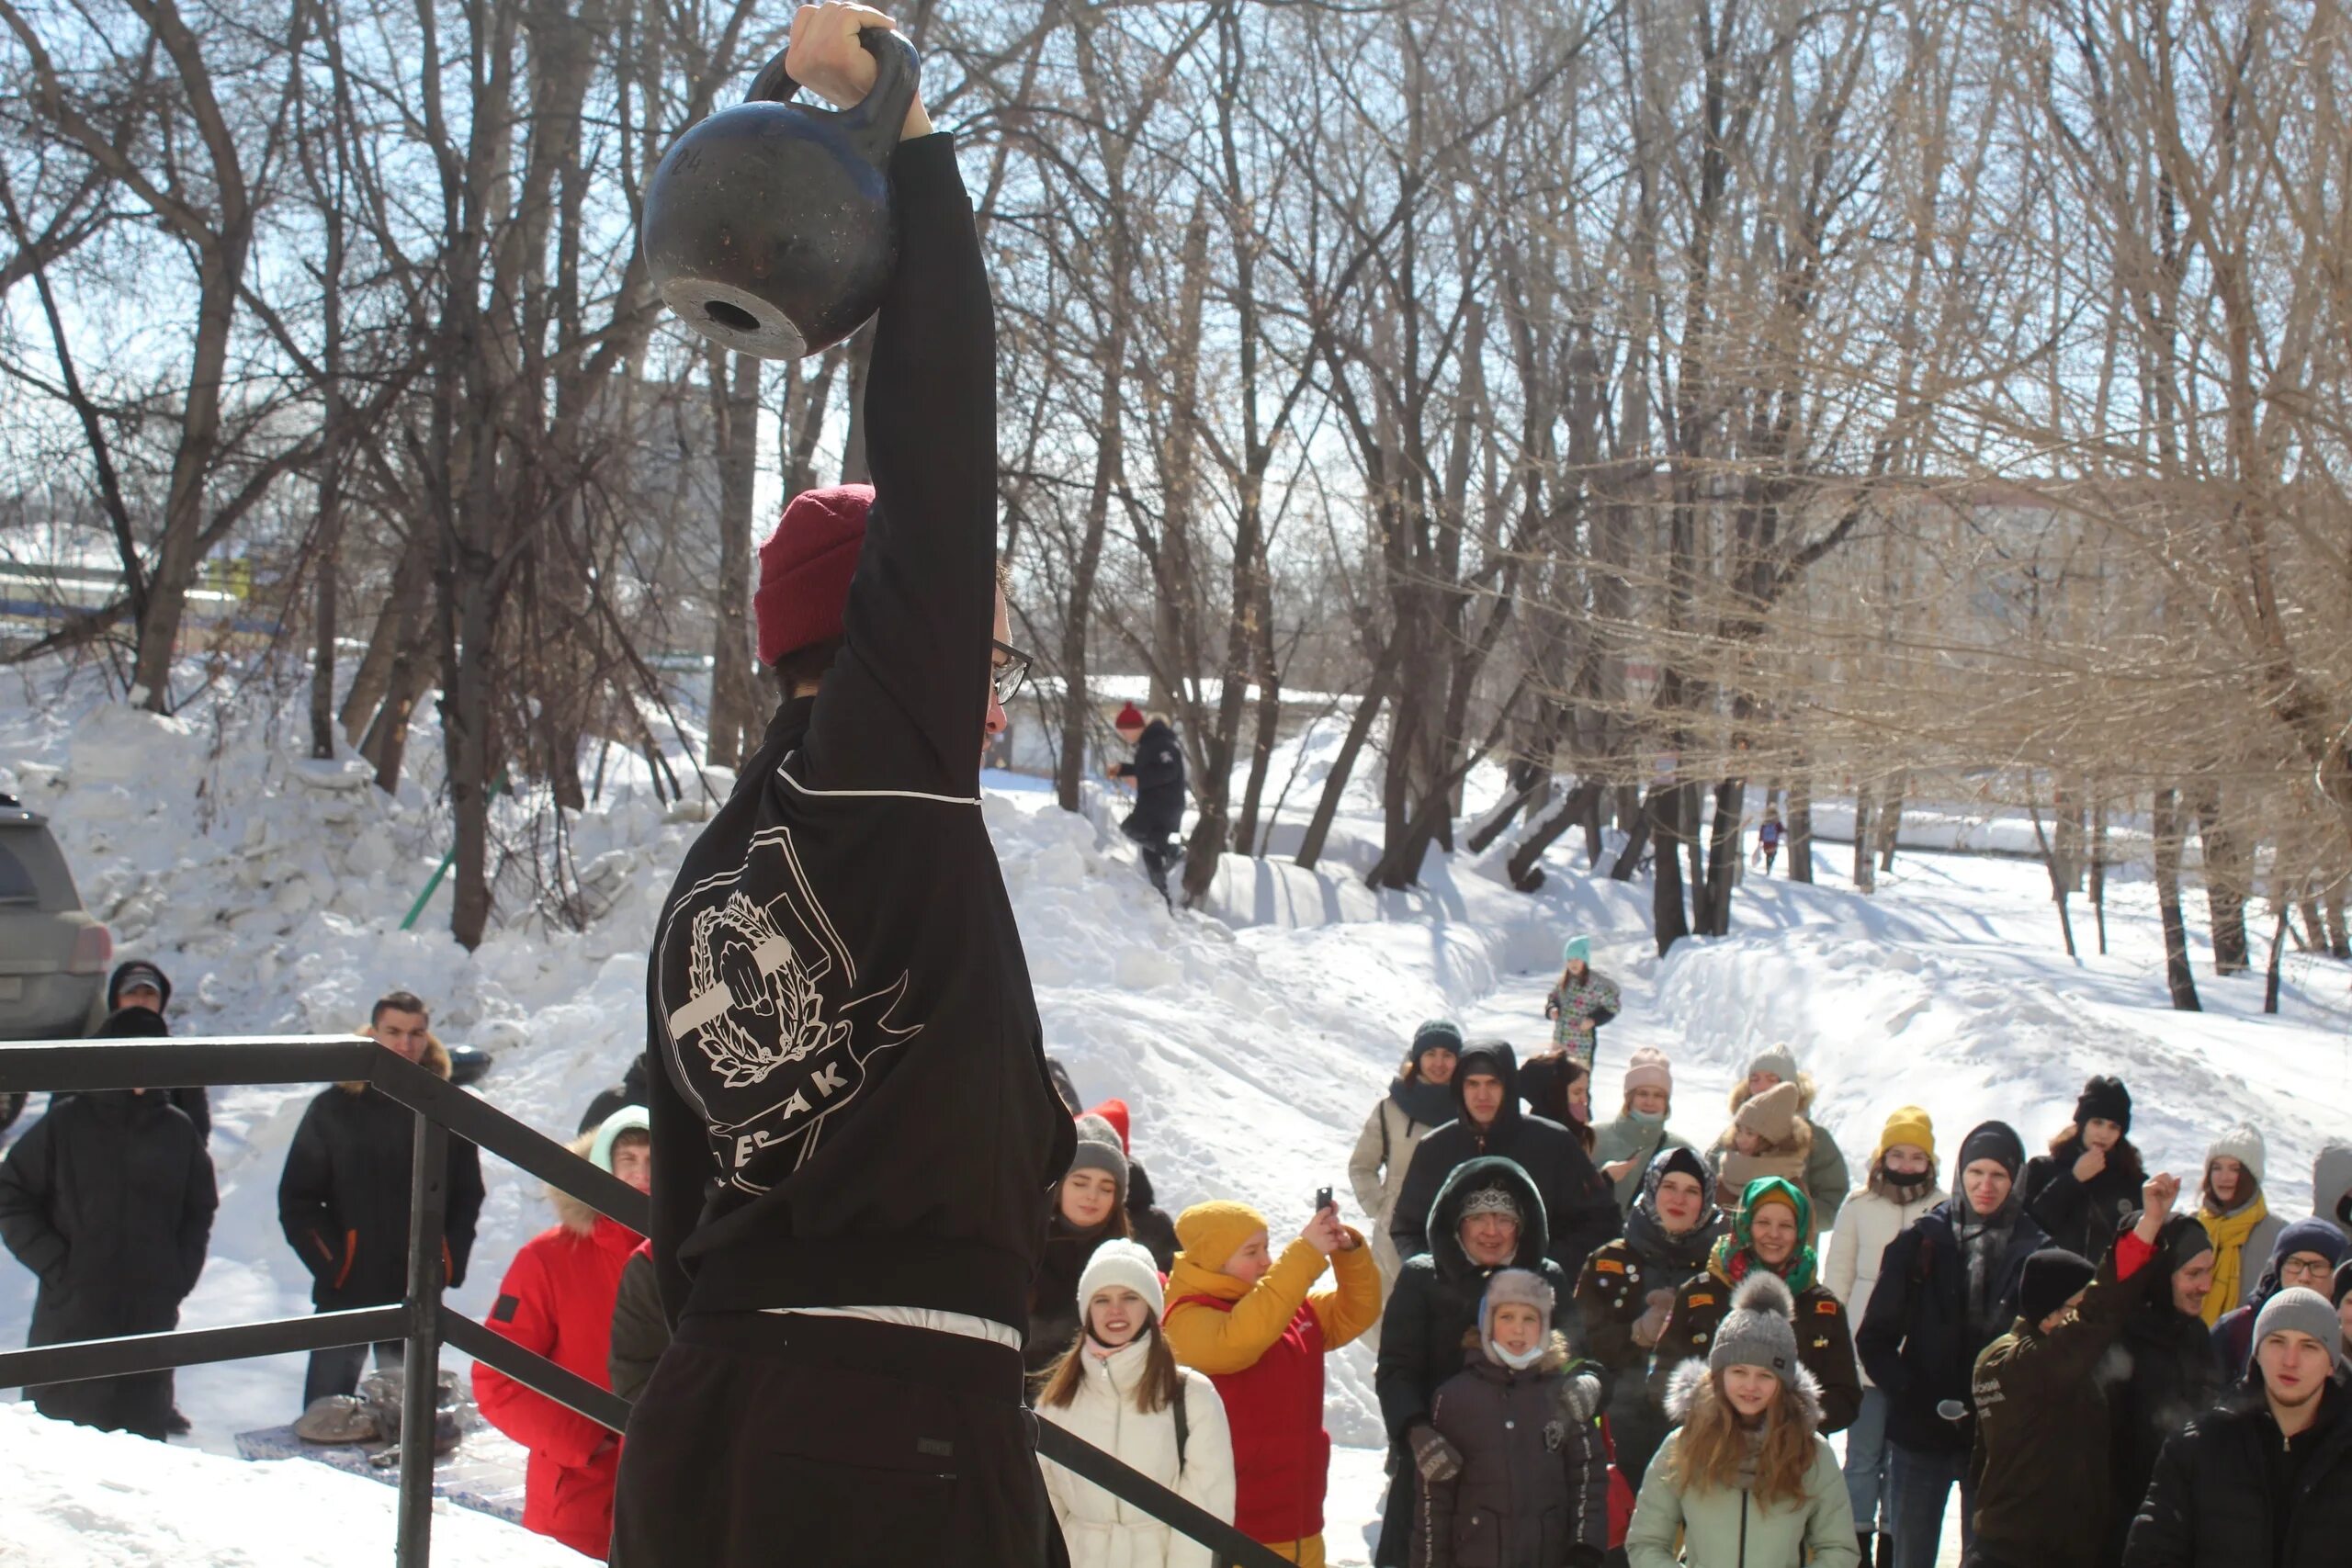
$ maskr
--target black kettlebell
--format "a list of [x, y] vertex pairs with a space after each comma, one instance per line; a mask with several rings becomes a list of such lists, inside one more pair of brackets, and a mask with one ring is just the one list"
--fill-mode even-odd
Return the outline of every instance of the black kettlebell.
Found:
[[657, 167], [645, 191], [640, 242], [650, 280], [664, 303], [687, 325], [725, 347], [770, 360], [816, 354], [847, 337], [875, 313], [896, 264], [896, 239], [886, 168], [918, 86], [919, 63], [912, 49], [894, 32], [866, 28], [859, 39], [876, 58], [876, 82], [862, 102], [842, 112], [810, 108], [789, 101], [797, 90], [779, 52], [755, 78], [745, 103], [711, 115], [685, 131]]

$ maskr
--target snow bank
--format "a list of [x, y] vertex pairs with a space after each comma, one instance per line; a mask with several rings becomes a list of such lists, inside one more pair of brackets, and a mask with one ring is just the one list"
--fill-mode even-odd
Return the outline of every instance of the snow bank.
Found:
[[[305, 1460], [253, 1463], [42, 1419], [28, 1405], [0, 1406], [0, 1473], [7, 1476], [5, 1524], [0, 1524], [0, 1562], [78, 1568], [154, 1568], [161, 1563], [206, 1568], [349, 1568], [356, 1562], [390, 1561], [396, 1538], [396, 1489]], [[579, 1568], [583, 1560], [567, 1548], [482, 1514], [437, 1503], [433, 1533], [434, 1562], [448, 1568]]]

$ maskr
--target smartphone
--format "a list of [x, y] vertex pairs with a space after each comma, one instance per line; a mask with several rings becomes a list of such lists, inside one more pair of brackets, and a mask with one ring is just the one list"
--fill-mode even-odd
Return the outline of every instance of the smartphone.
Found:
[[1313, 1213], [1318, 1214], [1327, 1209], [1334, 1206], [1334, 1190], [1327, 1185], [1317, 1191]]

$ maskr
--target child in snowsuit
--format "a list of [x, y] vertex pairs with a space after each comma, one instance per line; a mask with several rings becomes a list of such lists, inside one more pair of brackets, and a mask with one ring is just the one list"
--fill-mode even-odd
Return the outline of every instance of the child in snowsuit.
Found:
[[[1163, 1286], [1148, 1249], [1131, 1240], [1114, 1238], [1096, 1247], [1074, 1288], [1083, 1332], [1052, 1367], [1035, 1401], [1039, 1419], [1069, 1431], [1215, 1516], [1230, 1523], [1237, 1492], [1233, 1449], [1222, 1402], [1206, 1375], [1177, 1365], [1159, 1322], [1164, 1304]], [[1074, 1568], [1210, 1568], [1213, 1553], [1204, 1546], [1053, 1461], [1040, 1458], [1046, 1487]]]
[[[568, 1194], [549, 1189], [560, 1223], [526, 1242], [506, 1271], [487, 1325], [492, 1330], [601, 1387], [610, 1387], [608, 1363], [612, 1321], [623, 1270], [641, 1243], [638, 1235]], [[610, 1543], [619, 1442], [612, 1431], [478, 1360], [472, 1369], [476, 1401], [486, 1420], [529, 1450], [524, 1525], [601, 1562]], [[648, 1112], [633, 1105], [613, 1112], [592, 1137], [573, 1145], [600, 1168], [643, 1192], [651, 1180]]]
[[1439, 1388], [1429, 1429], [1438, 1440], [1415, 1452], [1423, 1502], [1411, 1559], [1416, 1568], [1468, 1568], [1504, 1563], [1513, 1568], [1598, 1568], [1607, 1543], [1607, 1463], [1595, 1424], [1600, 1381], [1572, 1359], [1566, 1337], [1551, 1327], [1555, 1303], [1554, 1288], [1535, 1272], [1510, 1268], [1493, 1275], [1482, 1300], [1478, 1326], [1465, 1341], [1466, 1369]]
[[[1352, 1342], [1378, 1319], [1381, 1308], [1378, 1269], [1361, 1233], [1340, 1224], [1333, 1209], [1320, 1211], [1276, 1260], [1269, 1254], [1266, 1220], [1245, 1203], [1214, 1201], [1186, 1209], [1176, 1223], [1182, 1247], [1168, 1284], [1164, 1331], [1180, 1364], [1209, 1373], [1225, 1405], [1233, 1436], [1238, 1484], [1234, 1523], [1240, 1531], [1306, 1568], [1320, 1568], [1326, 1560], [1321, 1534], [1331, 1442], [1322, 1425], [1325, 1355]], [[1308, 1294], [1327, 1263], [1339, 1276], [1335, 1290]]]
[[[204, 1266], [217, 1201], [214, 1168], [195, 1124], [164, 1089], [92, 1090], [62, 1098], [11, 1147], [0, 1170], [0, 1241], [40, 1280], [27, 1341], [28, 1347], [171, 1331]], [[50, 1385], [28, 1390], [40, 1414], [51, 1418], [164, 1440], [173, 1415], [170, 1373], [153, 1372]], [[156, 1013], [130, 1006], [109, 1016], [95, 1039], [164, 1038], [167, 1032]]]

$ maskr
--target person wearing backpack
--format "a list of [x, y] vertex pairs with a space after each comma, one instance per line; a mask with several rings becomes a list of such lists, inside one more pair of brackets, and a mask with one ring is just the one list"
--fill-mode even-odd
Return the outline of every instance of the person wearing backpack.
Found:
[[[1148, 1249], [1129, 1239], [1101, 1243], [1090, 1258], [1077, 1286], [1081, 1337], [1048, 1369], [1035, 1401], [1038, 1419], [1061, 1427], [1228, 1524], [1233, 1520], [1237, 1486], [1232, 1441], [1222, 1401], [1208, 1376], [1178, 1365], [1159, 1321], [1164, 1307], [1163, 1288]], [[1210, 1568], [1213, 1554], [1207, 1548], [1048, 1459], [1039, 1458], [1045, 1484], [1074, 1568]]]
[[1429, 1132], [1455, 1119], [1458, 1112], [1450, 1085], [1464, 1042], [1460, 1027], [1450, 1020], [1430, 1020], [1417, 1028], [1406, 1062], [1365, 1121], [1349, 1164], [1351, 1183], [1361, 1210], [1374, 1220], [1374, 1253], [1383, 1281], [1384, 1302], [1395, 1284], [1402, 1261], [1390, 1233], [1390, 1224], [1415, 1151]]

